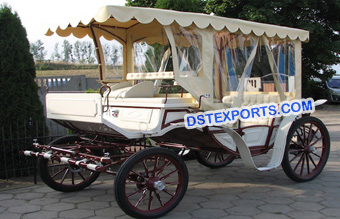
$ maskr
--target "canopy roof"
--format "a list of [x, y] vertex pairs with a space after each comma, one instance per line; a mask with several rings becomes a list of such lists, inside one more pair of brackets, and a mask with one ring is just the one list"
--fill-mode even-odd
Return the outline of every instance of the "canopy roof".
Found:
[[126, 30], [134, 26], [139, 23], [148, 24], [155, 20], [162, 25], [169, 25], [176, 22], [181, 26], [186, 27], [194, 24], [198, 27], [203, 29], [210, 26], [217, 30], [221, 30], [225, 28], [232, 33], [237, 32], [241, 32], [247, 35], [252, 33], [259, 36], [265, 35], [269, 37], [278, 37], [282, 39], [288, 38], [292, 40], [298, 39], [302, 41], [308, 41], [309, 37], [309, 32], [304, 30], [293, 28], [247, 21], [243, 20], [215, 16], [197, 13], [181, 12], [169, 10], [149, 8], [128, 7], [118, 6], [107, 6], [100, 8], [94, 16], [89, 14], [55, 26], [50, 28], [46, 34], [49, 36], [55, 33], [61, 36], [68, 36], [72, 33], [75, 37], [82, 38], [87, 35], [91, 35], [88, 27], [90, 24], [103, 26], [104, 27], [113, 27], [122, 30]]

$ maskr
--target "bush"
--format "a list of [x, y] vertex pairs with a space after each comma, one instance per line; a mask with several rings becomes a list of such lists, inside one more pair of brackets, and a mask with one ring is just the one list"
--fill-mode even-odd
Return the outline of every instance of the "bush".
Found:
[[[41, 124], [45, 124], [45, 118], [42, 104], [37, 93], [38, 87], [34, 80], [36, 76], [35, 68], [33, 58], [30, 52], [30, 46], [26, 36], [26, 31], [22, 25], [19, 17], [17, 13], [13, 13], [10, 7], [6, 5], [0, 5], [0, 90], [0, 98], [1, 102], [0, 119], [0, 127], [8, 127], [8, 128], [4, 128], [0, 137], [0, 141], [4, 141], [4, 139], [8, 139], [8, 136], [18, 137], [26, 130], [26, 126], [31, 118]], [[2, 151], [11, 150], [20, 151], [26, 146], [18, 143], [17, 144], [5, 145], [1, 149]], [[16, 126], [15, 133], [9, 129], [14, 123]], [[10, 160], [14, 164], [19, 162], [16, 157]], [[0, 160], [0, 166], [6, 165]], [[38, 130], [38, 132], [42, 132], [42, 130]]]

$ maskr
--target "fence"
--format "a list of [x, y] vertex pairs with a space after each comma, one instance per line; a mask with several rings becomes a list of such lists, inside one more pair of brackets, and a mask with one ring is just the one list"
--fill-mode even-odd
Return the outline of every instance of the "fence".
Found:
[[[5, 179], [29, 176], [35, 175], [36, 165], [36, 160], [30, 157], [26, 157], [19, 152], [26, 150], [34, 150], [32, 145], [34, 138], [41, 144], [47, 144], [54, 139], [62, 135], [66, 135], [68, 131], [63, 127], [51, 121], [46, 124], [39, 124], [33, 121], [28, 121], [21, 124], [10, 125], [7, 127], [0, 127], [1, 132], [0, 143], [0, 179]], [[54, 131], [48, 131], [50, 130], [56, 130]]]
[[[25, 156], [19, 153], [24, 150], [33, 150], [33, 139], [37, 139], [40, 144], [47, 144], [54, 139], [67, 134], [67, 129], [52, 121], [47, 119], [45, 124], [39, 124], [33, 121], [31, 122], [27, 121], [20, 124], [14, 124], [4, 127], [0, 127], [0, 179], [5, 179], [22, 177], [35, 175], [36, 164], [36, 160]], [[61, 76], [37, 77], [35, 80], [37, 84], [40, 88], [38, 92], [41, 101], [45, 107], [46, 85], [50, 91], [84, 91], [87, 89], [91, 88], [95, 90], [101, 86], [99, 82], [94, 78], [87, 78], [83, 75], [77, 76]]]
[[46, 86], [48, 87], [50, 91], [84, 91], [90, 88], [94, 89], [95, 90], [101, 87], [101, 84], [99, 83], [97, 78], [88, 78], [87, 79], [85, 75], [79, 75], [75, 76], [55, 76], [37, 77], [35, 80], [38, 86], [42, 88]]

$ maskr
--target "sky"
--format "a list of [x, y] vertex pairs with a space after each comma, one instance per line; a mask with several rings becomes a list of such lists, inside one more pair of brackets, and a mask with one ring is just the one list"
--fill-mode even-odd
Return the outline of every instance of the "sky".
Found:
[[[99, 8], [106, 5], [125, 5], [126, 0], [54, 0], [56, 1], [48, 0], [0, 0], [0, 4], [6, 3], [11, 6], [12, 10], [17, 12], [20, 18], [22, 23], [26, 30], [28, 39], [31, 42], [36, 42], [39, 38], [44, 43], [44, 47], [48, 52], [46, 59], [49, 59], [54, 49], [55, 42], [61, 44], [64, 39], [73, 42], [77, 40], [75, 37], [69, 37], [65, 38], [54, 35], [47, 37], [45, 34], [50, 26], [60, 23], [61, 20], [69, 19], [70, 21], [77, 11], [83, 13], [86, 11], [94, 15]], [[88, 38], [89, 42], [90, 38]]]

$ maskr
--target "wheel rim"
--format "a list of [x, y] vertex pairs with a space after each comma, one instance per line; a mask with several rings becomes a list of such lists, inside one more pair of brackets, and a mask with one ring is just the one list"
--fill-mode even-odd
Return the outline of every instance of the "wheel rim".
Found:
[[76, 187], [80, 185], [89, 181], [93, 173], [93, 172], [89, 171], [89, 170], [72, 165], [63, 163], [55, 159], [52, 159], [46, 162], [48, 174], [53, 181], [57, 184], [59, 184], [63, 186], [64, 187]]
[[314, 176], [318, 174], [321, 170], [326, 162], [329, 151], [328, 142], [325, 131], [320, 124], [312, 121], [311, 122], [307, 122], [296, 128], [290, 141], [290, 145], [288, 151], [288, 161], [292, 170], [294, 174], [302, 178], [309, 178]]
[[214, 165], [218, 165], [231, 162], [230, 161], [230, 159], [234, 159], [234, 155], [229, 154], [225, 153], [218, 152], [206, 151], [199, 151], [200, 154], [205, 161], [210, 164]]
[[125, 197], [130, 206], [138, 212], [145, 214], [157, 214], [164, 211], [176, 201], [184, 187], [184, 174], [182, 169], [177, 161], [171, 157], [166, 155], [151, 155], [140, 160], [130, 169], [128, 174], [125, 178], [125, 183], [124, 187], [125, 191]]

